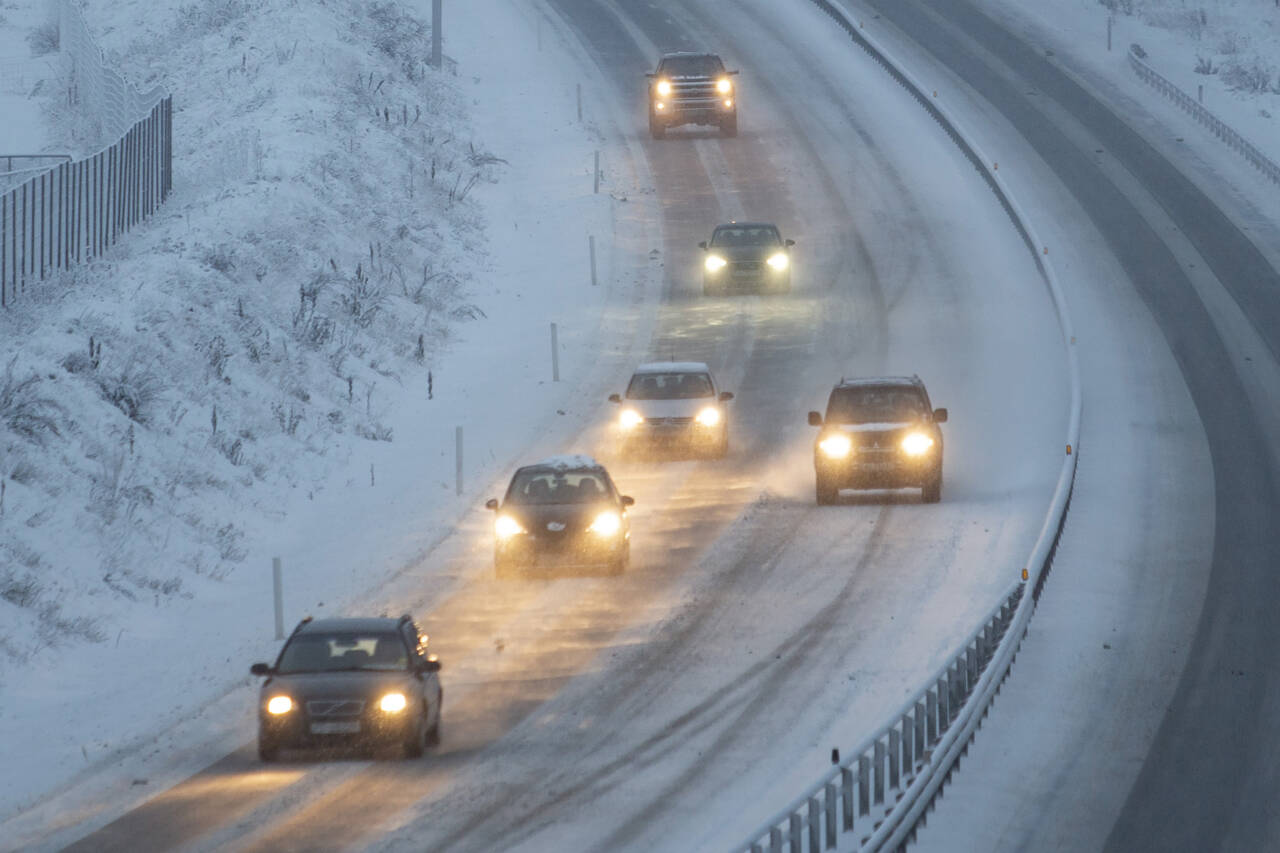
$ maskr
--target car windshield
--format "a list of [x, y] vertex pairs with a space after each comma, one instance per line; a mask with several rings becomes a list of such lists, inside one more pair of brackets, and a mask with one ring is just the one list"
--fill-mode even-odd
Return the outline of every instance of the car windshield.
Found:
[[714, 232], [710, 245], [715, 246], [764, 246], [781, 245], [781, 237], [775, 226], [726, 226], [717, 228]]
[[626, 399], [644, 400], [690, 399], [712, 397], [715, 391], [708, 374], [686, 373], [641, 373], [633, 376], [626, 392]]
[[610, 489], [606, 480], [600, 473], [591, 471], [566, 471], [544, 469], [517, 471], [505, 499], [507, 503], [536, 505], [589, 503], [597, 502], [610, 497]]
[[713, 76], [723, 72], [724, 67], [719, 57], [698, 55], [694, 56], [667, 57], [662, 60], [658, 73], [663, 75], [680, 76]]
[[277, 671], [281, 674], [354, 670], [395, 671], [408, 669], [408, 655], [404, 641], [394, 632], [379, 633], [315, 632], [295, 635], [286, 646], [277, 665]]
[[828, 406], [826, 420], [832, 424], [896, 423], [920, 420], [926, 411], [920, 391], [910, 387], [894, 386], [841, 387], [833, 391]]

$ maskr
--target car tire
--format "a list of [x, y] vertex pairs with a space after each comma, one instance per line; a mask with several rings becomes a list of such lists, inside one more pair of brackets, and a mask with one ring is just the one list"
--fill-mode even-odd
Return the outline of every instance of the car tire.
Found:
[[263, 763], [273, 763], [279, 760], [280, 747], [278, 742], [273, 739], [267, 738], [260, 735], [258, 741], [258, 745], [257, 749], [259, 758]]
[[838, 497], [838, 487], [833, 484], [829, 479], [817, 474], [815, 482], [815, 496], [817, 505], [830, 505], [835, 503]]
[[921, 490], [921, 497], [922, 503], [937, 503], [941, 501], [942, 478], [941, 469], [936, 474], [924, 483]]
[[731, 115], [721, 120], [719, 125], [722, 136], [730, 138], [738, 136], [738, 119], [736, 111]]
[[665, 137], [666, 127], [661, 121], [657, 120], [656, 116], [651, 112], [649, 118], [649, 131], [653, 140], [661, 140]]
[[408, 759], [420, 758], [424, 754], [428, 738], [428, 733], [426, 729], [426, 720], [427, 708], [424, 701], [422, 708], [422, 712], [402, 746], [403, 756]]

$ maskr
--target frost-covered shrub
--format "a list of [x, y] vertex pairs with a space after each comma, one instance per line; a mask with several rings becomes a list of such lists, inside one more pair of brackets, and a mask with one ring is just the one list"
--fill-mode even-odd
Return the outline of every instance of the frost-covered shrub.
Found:
[[1229, 30], [1222, 34], [1218, 42], [1217, 50], [1219, 54], [1230, 55], [1235, 55], [1241, 53], [1248, 43], [1248, 38], [1233, 30]]
[[1271, 79], [1275, 69], [1260, 57], [1256, 56], [1252, 60], [1245, 62], [1232, 60], [1224, 65], [1221, 78], [1230, 89], [1256, 94], [1266, 92], [1271, 88]]
[[203, 0], [199, 2], [181, 6], [177, 14], [179, 29], [190, 38], [198, 38], [221, 29], [246, 15], [252, 7], [250, 0]]
[[421, 62], [429, 27], [424, 21], [408, 13], [403, 5], [397, 2], [372, 2], [367, 7], [366, 18], [373, 30], [372, 37], [373, 46], [387, 56], [401, 62]]
[[14, 372], [17, 356], [8, 363], [0, 380], [0, 422], [11, 432], [42, 446], [47, 435], [59, 435], [58, 417], [63, 413], [62, 407], [51, 398], [40, 395], [38, 388], [43, 380], [34, 373], [22, 379], [16, 377]]
[[155, 368], [135, 357], [129, 358], [124, 367], [117, 373], [100, 375], [98, 382], [102, 395], [131, 420], [140, 423], [146, 423], [150, 409], [163, 393], [164, 383]]
[[47, 55], [58, 51], [60, 46], [60, 34], [58, 24], [52, 20], [35, 26], [26, 34], [26, 41], [31, 51], [31, 55], [35, 57]]
[[1141, 18], [1151, 26], [1177, 32], [1184, 32], [1194, 39], [1199, 40], [1203, 35], [1208, 25], [1208, 18], [1204, 9], [1168, 8], [1148, 5], [1142, 8]]
[[1205, 57], [1197, 55], [1195, 73], [1205, 75], [1212, 75], [1217, 74], [1219, 69], [1214, 64], [1211, 57]]

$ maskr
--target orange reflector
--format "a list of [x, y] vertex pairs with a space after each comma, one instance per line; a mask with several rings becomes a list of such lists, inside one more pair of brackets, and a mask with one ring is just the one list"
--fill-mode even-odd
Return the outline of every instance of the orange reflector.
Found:
[[993, 165], [993, 170], [998, 170], [998, 162], [995, 162]]
[[1022, 580], [1026, 582], [1029, 578], [1028, 570], [1024, 567], [1021, 572]]
[[1066, 446], [1066, 454], [1071, 456], [1072, 452], [1072, 447], [1069, 443]]
[[1046, 247], [1044, 247], [1043, 252], [1044, 256], [1048, 254], [1048, 248]]

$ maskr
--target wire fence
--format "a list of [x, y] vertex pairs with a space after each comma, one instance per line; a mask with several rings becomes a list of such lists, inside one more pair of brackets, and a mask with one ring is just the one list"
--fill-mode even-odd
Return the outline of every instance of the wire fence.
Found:
[[105, 64], [78, 9], [68, 0], [54, 0], [70, 104], [86, 122], [94, 140], [114, 140], [84, 159], [64, 162], [32, 176], [0, 195], [0, 307], [10, 307], [29, 287], [57, 271], [99, 255], [164, 202], [172, 189], [172, 97], [159, 88], [142, 94]]

